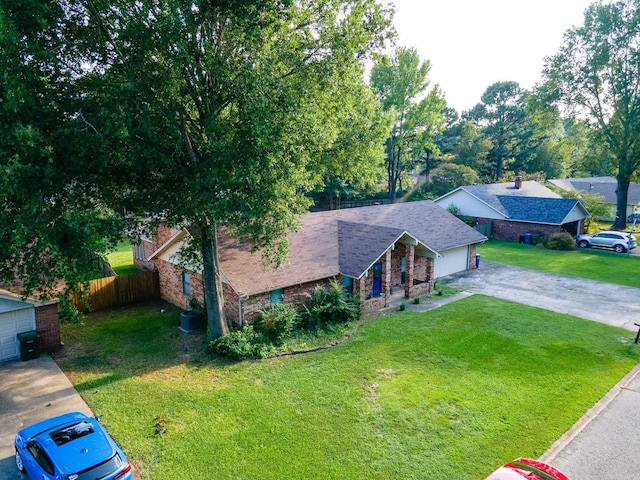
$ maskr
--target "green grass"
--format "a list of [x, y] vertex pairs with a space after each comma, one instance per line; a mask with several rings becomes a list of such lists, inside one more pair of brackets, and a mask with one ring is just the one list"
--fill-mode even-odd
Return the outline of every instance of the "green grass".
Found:
[[142, 307], [88, 316], [84, 325], [63, 325], [65, 348], [56, 360], [96, 414], [133, 460], [140, 478], [151, 479], [406, 479], [452, 480], [482, 479], [501, 463], [519, 456], [538, 457], [640, 360], [631, 332], [489, 297], [473, 296], [426, 313], [398, 312], [369, 321], [346, 343], [316, 353], [234, 364], [211, 361], [205, 355], [202, 335], [179, 333], [179, 311], [170, 307], [161, 315], [158, 307]]
[[125, 275], [138, 272], [139, 270], [134, 267], [132, 246], [130, 240], [126, 239], [118, 243], [115, 251], [111, 252], [107, 257], [107, 260], [117, 275]]
[[575, 249], [571, 251], [557, 251], [526, 244], [495, 240], [490, 240], [478, 246], [478, 251], [481, 255], [481, 259], [489, 261], [542, 271], [579, 277], [633, 287], [640, 287], [640, 277], [637, 273], [640, 269], [640, 257], [630, 256], [603, 250], [591, 249]]

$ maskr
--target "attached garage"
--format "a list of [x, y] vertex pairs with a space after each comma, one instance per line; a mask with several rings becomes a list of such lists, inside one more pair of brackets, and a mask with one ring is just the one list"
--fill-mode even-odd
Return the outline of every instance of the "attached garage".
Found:
[[0, 298], [0, 362], [20, 357], [20, 346], [16, 334], [36, 329], [35, 310], [34, 306], [28, 303], [4, 298]]
[[464, 246], [440, 252], [443, 257], [438, 257], [435, 261], [435, 278], [440, 278], [455, 273], [461, 272], [469, 269], [469, 246]]

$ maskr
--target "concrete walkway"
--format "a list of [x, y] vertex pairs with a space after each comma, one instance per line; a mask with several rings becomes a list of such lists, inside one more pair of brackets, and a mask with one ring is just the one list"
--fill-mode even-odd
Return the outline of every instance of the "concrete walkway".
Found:
[[17, 431], [28, 425], [66, 412], [79, 411], [89, 415], [93, 415], [90, 409], [55, 362], [49, 355], [43, 354], [39, 358], [25, 362], [18, 360], [0, 364], [0, 480], [20, 480], [27, 477], [20, 474], [15, 466], [13, 442]]

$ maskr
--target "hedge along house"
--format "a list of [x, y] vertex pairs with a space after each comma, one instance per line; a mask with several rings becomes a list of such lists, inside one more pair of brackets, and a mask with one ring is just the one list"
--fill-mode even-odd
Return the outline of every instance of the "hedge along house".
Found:
[[584, 231], [584, 220], [591, 215], [579, 200], [563, 198], [548, 188], [534, 181], [523, 181], [518, 177], [514, 183], [500, 183], [466, 186], [460, 187], [438, 198], [434, 201], [445, 210], [454, 204], [461, 214], [476, 218], [477, 228], [488, 236], [505, 240], [522, 241], [526, 234], [541, 234], [547, 236], [554, 233], [567, 232], [574, 236]]
[[[250, 244], [240, 242], [220, 232], [218, 249], [226, 312], [229, 319], [237, 323], [254, 320], [261, 310], [273, 304], [284, 302], [295, 304], [302, 301], [319, 285], [327, 285], [332, 279], [343, 285], [344, 289], [363, 298], [366, 310], [376, 310], [386, 307], [392, 295], [409, 298], [431, 292], [436, 278], [476, 267], [476, 245], [486, 240], [485, 236], [430, 201], [422, 201], [310, 213], [299, 217], [301, 228], [289, 235], [289, 255], [278, 270], [264, 264], [260, 252], [252, 254]], [[155, 239], [144, 239], [141, 245], [134, 247], [137, 266], [158, 269], [161, 295], [165, 300], [186, 309], [193, 298], [203, 303], [203, 284], [201, 272], [197, 267], [186, 271], [177, 264], [177, 252], [190, 233], [189, 229], [175, 230], [160, 228]]]

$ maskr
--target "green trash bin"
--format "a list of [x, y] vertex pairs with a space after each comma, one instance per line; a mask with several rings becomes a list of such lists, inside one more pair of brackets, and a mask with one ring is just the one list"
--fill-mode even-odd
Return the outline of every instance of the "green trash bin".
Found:
[[40, 347], [39, 343], [40, 335], [36, 330], [16, 334], [19, 342], [20, 342], [20, 350], [21, 360], [25, 361], [39, 358], [40, 354]]

